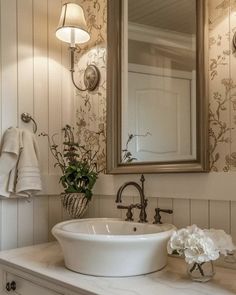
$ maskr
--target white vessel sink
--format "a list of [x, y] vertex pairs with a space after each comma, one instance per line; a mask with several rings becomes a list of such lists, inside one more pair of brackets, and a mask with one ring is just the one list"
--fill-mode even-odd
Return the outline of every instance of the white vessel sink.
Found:
[[89, 219], [72, 220], [60, 223], [54, 226], [52, 232], [61, 245], [64, 254], [65, 264], [68, 269], [85, 274], [99, 276], [131, 276], [144, 274], [157, 271], [163, 268], [167, 262], [167, 249], [166, 251], [167, 242], [175, 228], [174, 226], [169, 224], [157, 225], [129, 222], [116, 219], [97, 218]]

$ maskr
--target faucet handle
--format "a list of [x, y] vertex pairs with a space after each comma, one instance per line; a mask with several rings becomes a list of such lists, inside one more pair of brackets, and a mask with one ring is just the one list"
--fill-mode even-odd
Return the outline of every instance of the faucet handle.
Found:
[[134, 220], [133, 217], [132, 209], [136, 207], [137, 206], [132, 204], [128, 206], [120, 205], [117, 206], [118, 209], [127, 209], [126, 217], [125, 221], [132, 221]]
[[156, 212], [154, 217], [154, 221], [153, 224], [162, 224], [161, 217], [161, 216], [160, 212], [169, 213], [167, 214], [172, 214], [173, 212], [173, 210], [169, 209], [164, 209], [156, 208], [155, 211]]

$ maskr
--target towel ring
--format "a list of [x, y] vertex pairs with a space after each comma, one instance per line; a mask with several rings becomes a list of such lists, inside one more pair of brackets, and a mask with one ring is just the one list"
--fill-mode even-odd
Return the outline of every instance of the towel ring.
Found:
[[33, 132], [36, 133], [38, 128], [37, 129], [37, 124], [35, 120], [34, 121], [33, 117], [28, 113], [25, 112], [21, 114], [21, 120], [25, 123], [30, 123], [28, 122], [32, 121], [34, 125], [33, 128]]

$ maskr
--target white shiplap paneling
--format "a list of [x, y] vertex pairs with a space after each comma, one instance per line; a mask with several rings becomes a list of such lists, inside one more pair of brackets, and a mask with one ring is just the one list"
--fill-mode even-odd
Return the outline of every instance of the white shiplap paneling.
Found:
[[42, 243], [52, 240], [51, 231], [52, 227], [57, 223], [63, 220], [60, 196], [36, 196], [29, 201], [22, 199], [4, 199], [0, 200], [0, 209], [1, 217], [0, 222], [1, 228], [0, 237], [2, 237], [0, 241], [0, 250], [2, 250]]
[[231, 211], [230, 214], [231, 212], [230, 228], [230, 232], [233, 238], [234, 243], [236, 244], [236, 202], [231, 202], [231, 209], [230, 207]]
[[[1, 134], [10, 126], [17, 126], [18, 123], [17, 114], [18, 103], [17, 70], [17, 0], [1, 1], [1, 52], [1, 108], [0, 121], [1, 119]], [[17, 247], [17, 204], [13, 201], [6, 202], [2, 203], [1, 226], [1, 245], [2, 249], [6, 249], [10, 247]]]
[[[29, 112], [34, 118], [38, 124], [38, 132], [60, 133], [62, 127], [72, 116], [68, 114], [73, 108], [72, 103], [72, 84], [69, 77], [70, 73], [68, 67], [70, 61], [67, 45], [63, 45], [55, 36], [55, 32], [59, 19], [62, 2], [61, 0], [43, 0], [39, 1], [33, 0], [0, 0], [0, 7], [0, 123], [0, 136], [9, 126], [18, 126], [32, 130], [32, 124], [25, 124], [20, 119], [21, 112]], [[30, 203], [21, 199], [4, 199], [0, 200], [0, 249], [12, 248], [48, 241], [49, 232], [53, 224], [62, 220], [63, 216], [59, 197], [51, 197], [55, 201], [50, 203], [47, 195], [34, 198]], [[52, 159], [49, 160], [49, 152], [46, 138], [40, 137], [38, 139], [41, 157], [40, 166], [45, 179], [50, 183], [50, 173], [57, 174], [53, 166]], [[51, 190], [53, 193], [53, 186], [51, 181]], [[59, 135], [59, 144], [61, 139]]]
[[[18, 101], [18, 111], [16, 114], [18, 118], [22, 112], [27, 112], [33, 115], [34, 103], [34, 70], [33, 63], [34, 59], [33, 44], [33, 1], [30, 0], [17, 1], [17, 26], [16, 30], [17, 38], [17, 70], [18, 68], [17, 77]], [[18, 247], [28, 246], [33, 244], [33, 201], [19, 200], [20, 201], [14, 200], [17, 206], [17, 234], [18, 232], [17, 243]], [[19, 127], [31, 130], [31, 124], [26, 124], [19, 120]], [[3, 202], [7, 204], [7, 200]]]
[[31, 124], [26, 124], [19, 119], [19, 113], [27, 112], [33, 115], [34, 94], [33, 83], [34, 79], [33, 58], [33, 16], [32, 12], [33, 6], [32, 0], [23, 0], [17, 2], [17, 41], [17, 84], [16, 86], [18, 90], [18, 112], [14, 114], [17, 115], [19, 122], [19, 127], [26, 128], [30, 130], [32, 128]]
[[[50, 11], [48, 11], [48, 5], [47, 0], [43, 0], [39, 1], [33, 1], [33, 52], [34, 56], [33, 61], [33, 74], [34, 80], [33, 84], [34, 98], [34, 110], [33, 114], [35, 119], [38, 124], [39, 132], [48, 132], [49, 119], [48, 96], [48, 86], [49, 82], [48, 71], [48, 65], [49, 61], [48, 56], [48, 40], [50, 36], [48, 32], [48, 18], [50, 14]], [[39, 136], [38, 141], [40, 150], [41, 158], [40, 165], [42, 174], [48, 174], [48, 147], [45, 143], [45, 138]]]
[[[49, 78], [48, 91], [49, 99], [48, 103], [49, 107], [49, 134], [51, 135], [57, 132], [58, 136], [56, 138], [60, 144], [61, 140], [62, 112], [62, 68], [61, 64], [62, 60], [62, 54], [61, 42], [56, 38], [55, 33], [55, 29], [58, 24], [58, 15], [60, 15], [61, 5], [61, 0], [48, 0], [48, 8], [49, 12], [48, 25], [48, 33], [50, 37], [48, 40], [48, 47], [49, 45], [48, 54], [49, 57], [48, 62], [48, 72]], [[52, 158], [49, 158], [49, 173], [55, 173], [54, 163]]]
[[96, 218], [100, 217], [99, 212], [99, 198], [92, 198], [91, 203], [90, 201], [89, 207], [87, 211], [84, 216], [86, 218]]
[[49, 207], [48, 210], [49, 210], [48, 213], [49, 221], [48, 219], [49, 235], [49, 239], [50, 241], [54, 240], [54, 239], [51, 233], [51, 230], [53, 226], [62, 220], [62, 208], [60, 198], [57, 196], [50, 196], [48, 200]]
[[48, 230], [49, 232], [49, 198], [47, 197], [36, 197], [35, 199], [34, 197], [33, 220], [33, 230], [34, 244], [44, 243], [48, 241], [49, 235]]
[[117, 209], [117, 205], [115, 202], [115, 198], [110, 196], [99, 196], [99, 202], [101, 206], [99, 206], [99, 215], [102, 217], [117, 218], [121, 218], [121, 210], [119, 210]]
[[225, 230], [228, 234], [230, 231], [230, 202], [228, 201], [210, 201], [210, 205], [209, 203], [210, 208], [209, 212], [210, 228], [219, 228]]
[[18, 90], [17, 82], [18, 78], [17, 73], [17, 15], [17, 9], [16, 0], [2, 0], [1, 3], [1, 59], [2, 71], [1, 78], [2, 91], [1, 95], [2, 109], [1, 117], [2, 125], [2, 132], [6, 129], [11, 126], [17, 126], [18, 121], [17, 118], [17, 109], [18, 105], [17, 96], [17, 88]]
[[1, 226], [1, 231], [2, 235], [1, 240], [1, 250], [3, 250], [11, 248], [17, 248], [18, 245], [17, 242], [18, 233], [17, 228], [18, 220], [17, 215], [18, 217], [17, 206], [17, 202], [14, 200], [8, 200], [6, 201], [2, 201], [2, 205]]
[[190, 200], [186, 199], [174, 199], [173, 202], [173, 222], [176, 226], [178, 228], [186, 227], [186, 226], [190, 225]]
[[[13, 200], [18, 206], [17, 226], [18, 230], [18, 247], [22, 247], [25, 246], [32, 245], [34, 241], [34, 234], [33, 229], [34, 231], [33, 222], [33, 199], [29, 200], [22, 199], [18, 200]], [[9, 202], [7, 200], [3, 202], [5, 203]]]
[[190, 217], [191, 218], [190, 223], [193, 224], [197, 224], [199, 227], [204, 228], [208, 228], [209, 226], [209, 201], [207, 200], [191, 200]]

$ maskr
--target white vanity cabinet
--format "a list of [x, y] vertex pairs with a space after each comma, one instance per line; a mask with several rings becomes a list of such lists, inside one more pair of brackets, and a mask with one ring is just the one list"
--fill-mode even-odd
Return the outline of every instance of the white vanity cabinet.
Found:
[[17, 270], [12, 268], [0, 265], [1, 271], [0, 269], [1, 286], [0, 291], [0, 295], [7, 295], [5, 294], [14, 295], [71, 295], [85, 295], [85, 293], [74, 292], [50, 282], [22, 271]]

